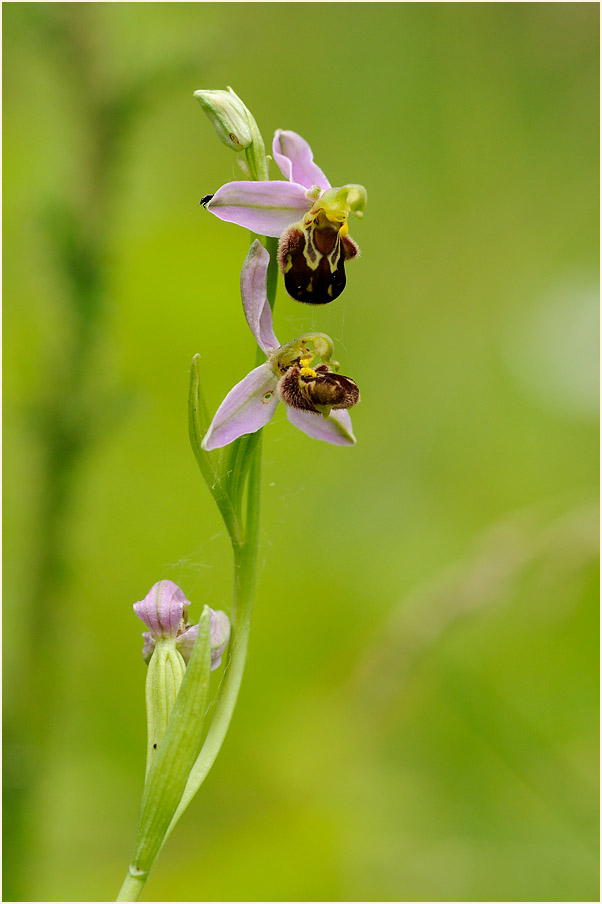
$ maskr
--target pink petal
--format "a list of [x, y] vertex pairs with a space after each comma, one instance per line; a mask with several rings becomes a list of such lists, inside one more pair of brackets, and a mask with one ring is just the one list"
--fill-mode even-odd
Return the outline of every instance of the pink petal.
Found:
[[220, 665], [222, 656], [229, 642], [231, 630], [230, 621], [227, 615], [222, 610], [217, 610], [212, 614], [211, 633], [211, 670], [215, 669]]
[[[211, 625], [210, 629], [211, 647], [211, 670], [217, 669], [221, 662], [221, 658], [230, 638], [230, 621], [227, 615], [221, 610], [215, 611], [211, 609]], [[198, 634], [198, 624], [187, 628], [176, 640], [176, 646], [187, 664], [192, 653]]]
[[322, 171], [313, 161], [313, 153], [308, 143], [299, 135], [293, 131], [277, 130], [273, 142], [273, 156], [282, 173], [290, 182], [297, 183], [308, 189], [316, 185], [324, 190], [331, 187], [328, 180]]
[[307, 411], [294, 408], [287, 406], [287, 415], [290, 422], [309, 436], [316, 439], [339, 445], [355, 445], [356, 439], [352, 430], [351, 419], [347, 410], [332, 410], [327, 420], [322, 415]]
[[151, 637], [155, 639], [170, 636], [175, 637], [183, 622], [186, 618], [189, 602], [181, 589], [173, 582], [169, 580], [163, 580], [155, 583], [144, 599], [134, 604], [134, 612], [150, 629]]
[[267, 279], [267, 273], [270, 257], [268, 252], [261, 244], [259, 240], [255, 240], [250, 249], [241, 271], [241, 293], [244, 311], [249, 326], [259, 346], [266, 354], [271, 350], [279, 347], [279, 343], [274, 334], [273, 327], [272, 314], [266, 293]]
[[242, 435], [255, 432], [266, 424], [272, 417], [278, 403], [276, 392], [277, 379], [267, 361], [253, 370], [230, 391], [220, 406], [202, 442], [202, 448], [210, 450], [227, 445]]
[[304, 214], [311, 209], [312, 202], [307, 199], [302, 185], [281, 181], [236, 181], [227, 183], [218, 190], [205, 207], [222, 220], [235, 223], [261, 235], [278, 237], [290, 226], [302, 220]]
[[142, 632], [142, 636], [144, 640], [142, 655], [144, 662], [148, 664], [156, 646], [156, 642], [150, 632]]

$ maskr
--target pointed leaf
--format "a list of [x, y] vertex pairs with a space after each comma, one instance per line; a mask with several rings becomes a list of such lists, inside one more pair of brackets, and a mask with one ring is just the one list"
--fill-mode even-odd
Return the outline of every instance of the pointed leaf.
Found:
[[191, 377], [189, 399], [189, 432], [192, 448], [203, 477], [219, 508], [227, 528], [233, 540], [239, 537], [240, 527], [234, 506], [224, 485], [222, 477], [224, 464], [220, 450], [214, 451], [205, 450], [202, 446], [202, 441], [210, 425], [210, 419], [201, 388], [200, 365], [200, 355], [196, 354], [193, 358], [191, 366]]

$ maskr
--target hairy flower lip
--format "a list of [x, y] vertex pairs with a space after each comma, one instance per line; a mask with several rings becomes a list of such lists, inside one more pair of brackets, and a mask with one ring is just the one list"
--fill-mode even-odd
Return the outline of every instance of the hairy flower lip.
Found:
[[[285, 402], [288, 419], [296, 426], [311, 437], [339, 445], [353, 445], [356, 441], [352, 431], [351, 420], [345, 406], [337, 408], [325, 404], [316, 409], [302, 387], [299, 391], [302, 395], [300, 406], [294, 407], [279, 393], [279, 382], [287, 371], [302, 362], [319, 354], [325, 367], [331, 360], [334, 349], [332, 340], [323, 333], [306, 333], [281, 347], [273, 331], [272, 316], [266, 293], [266, 283], [269, 254], [256, 239], [248, 253], [241, 275], [241, 288], [243, 307], [248, 324], [259, 346], [267, 357], [266, 362], [255, 368], [229, 392], [219, 407], [202, 442], [202, 448], [209, 451], [227, 445], [242, 435], [255, 432], [270, 421], [280, 400]], [[313, 346], [313, 351], [309, 350], [308, 343]], [[318, 376], [318, 383], [324, 372]]]
[[312, 305], [328, 304], [340, 296], [346, 284], [345, 262], [354, 258], [359, 252], [358, 246], [346, 233], [346, 218], [342, 225], [332, 223], [326, 211], [320, 208], [315, 213], [311, 212], [306, 215], [303, 226], [295, 225], [288, 228], [279, 239], [278, 258], [287, 293], [297, 301]]
[[334, 410], [346, 410], [359, 402], [359, 389], [351, 378], [334, 373], [325, 365], [321, 365], [315, 369], [293, 365], [287, 368], [278, 382], [277, 391], [279, 398], [291, 407], [320, 414]]

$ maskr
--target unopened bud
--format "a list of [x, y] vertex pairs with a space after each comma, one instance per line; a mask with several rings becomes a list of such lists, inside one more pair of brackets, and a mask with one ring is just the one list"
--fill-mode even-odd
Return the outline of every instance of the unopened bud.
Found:
[[[134, 611], [150, 630], [143, 633], [144, 643], [142, 656], [148, 665], [158, 642], [167, 641], [175, 641], [175, 649], [187, 664], [198, 634], [198, 625], [188, 625], [188, 608], [190, 604], [182, 590], [172, 581], [164, 580], [154, 584], [144, 600], [134, 604]], [[229, 641], [230, 635], [230, 620], [224, 612], [211, 610], [211, 670], [217, 668], [220, 664], [222, 655]]]
[[[135, 613], [146, 625], [149, 631], [143, 633], [144, 642], [143, 657], [148, 666], [146, 689], [147, 723], [148, 727], [147, 772], [150, 768], [156, 750], [166, 730], [199, 630], [198, 625], [188, 625], [188, 610], [189, 602], [181, 589], [172, 581], [164, 580], [155, 584], [144, 599], [133, 605]], [[225, 612], [209, 610], [211, 617], [211, 670], [217, 668], [230, 637], [230, 622]]]
[[242, 151], [253, 143], [253, 136], [250, 121], [250, 114], [244, 103], [229, 86], [226, 90], [196, 90], [193, 96], [198, 100], [213, 125], [220, 140], [228, 147], [235, 151]]

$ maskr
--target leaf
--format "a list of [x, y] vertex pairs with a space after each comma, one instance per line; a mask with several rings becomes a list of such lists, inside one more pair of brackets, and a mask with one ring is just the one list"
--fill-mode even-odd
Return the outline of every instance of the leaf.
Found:
[[224, 456], [223, 467], [223, 482], [231, 499], [236, 512], [240, 516], [242, 505], [242, 499], [247, 476], [254, 452], [262, 431], [256, 431], [255, 433], [243, 435], [228, 447], [228, 455]]
[[193, 451], [203, 477], [219, 508], [233, 543], [238, 543], [240, 536], [240, 524], [235, 505], [231, 497], [228, 486], [224, 479], [226, 456], [219, 451], [206, 451], [200, 446], [211, 422], [201, 387], [200, 366], [201, 355], [197, 354], [192, 359], [190, 373], [189, 410], [189, 435]]
[[211, 490], [219, 473], [220, 456], [218, 452], [212, 452], [202, 449], [201, 442], [207, 431], [211, 422], [201, 386], [200, 367], [201, 355], [195, 354], [192, 360], [190, 372], [189, 413], [189, 432], [191, 444], [200, 469], [207, 484]]

